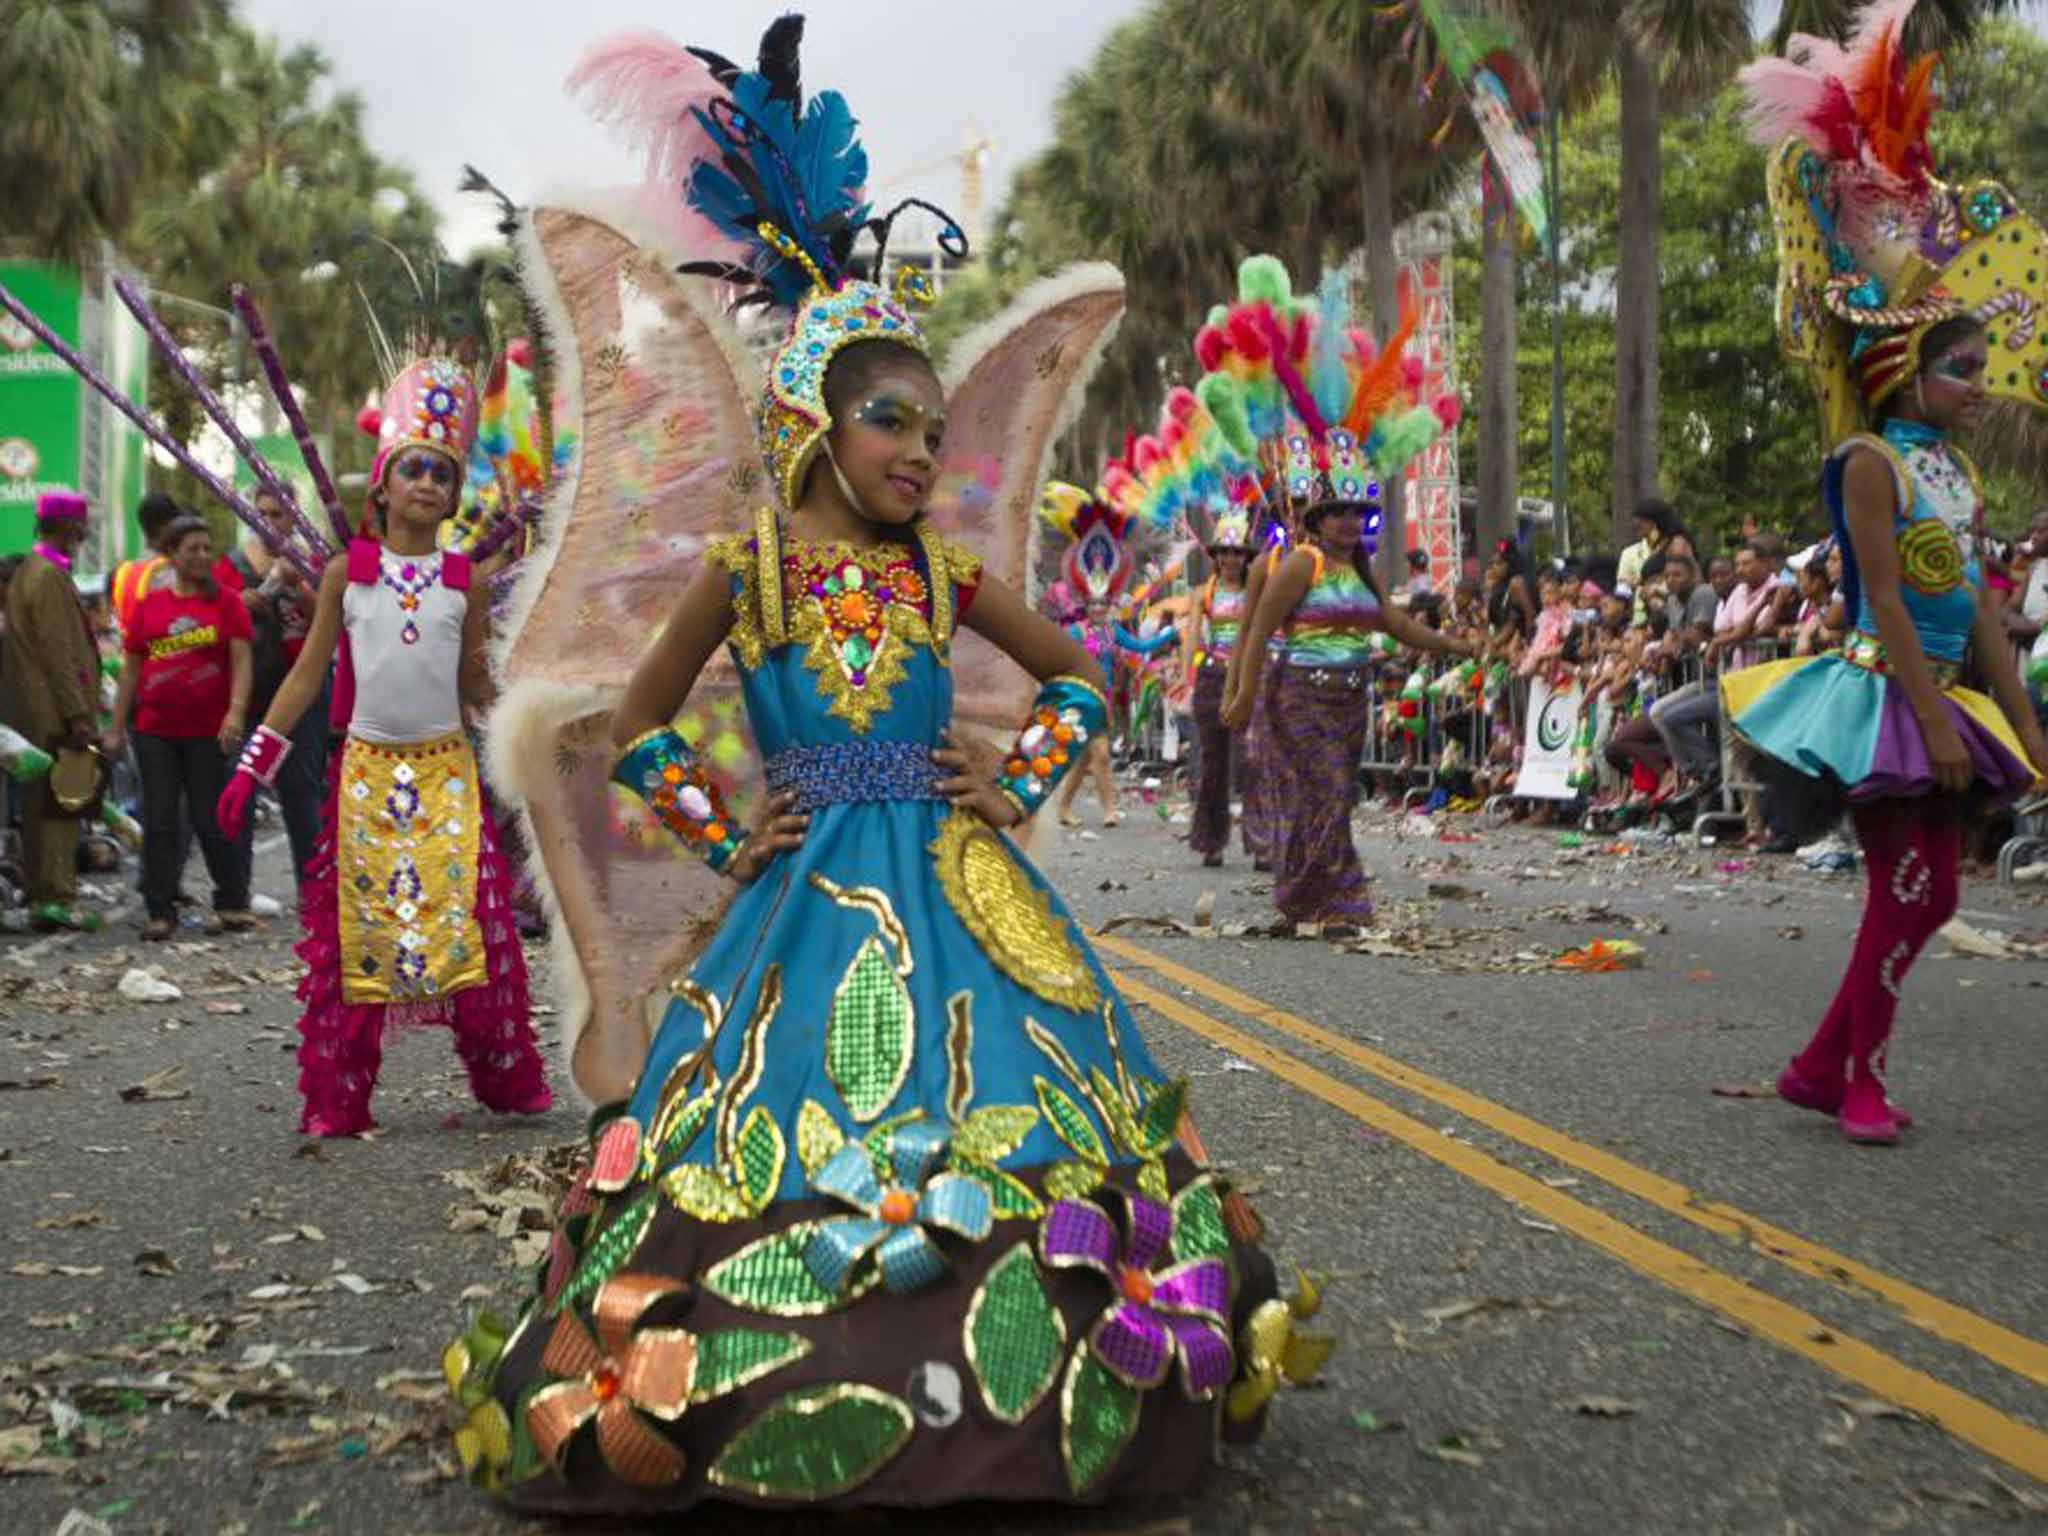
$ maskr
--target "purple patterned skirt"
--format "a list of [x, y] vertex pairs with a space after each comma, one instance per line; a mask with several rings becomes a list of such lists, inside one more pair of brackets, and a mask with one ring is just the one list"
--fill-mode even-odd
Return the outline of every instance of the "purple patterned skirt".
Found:
[[1192, 809], [1189, 842], [1194, 851], [1205, 856], [1223, 852], [1229, 841], [1232, 735], [1223, 725], [1221, 714], [1225, 666], [1218, 662], [1203, 666], [1197, 674], [1193, 691], [1192, 710], [1199, 741], [1199, 772]]
[[1243, 734], [1238, 769], [1240, 805], [1240, 833], [1245, 852], [1257, 862], [1270, 865], [1274, 855], [1275, 826], [1269, 765], [1271, 760], [1271, 721], [1273, 702], [1286, 666], [1270, 658], [1261, 673], [1251, 715]]
[[1281, 915], [1297, 922], [1368, 924], [1373, 910], [1367, 880], [1352, 837], [1351, 815], [1358, 799], [1358, 774], [1373, 700], [1369, 670], [1342, 671], [1282, 666], [1269, 718], [1266, 789], [1273, 816], [1274, 901]]

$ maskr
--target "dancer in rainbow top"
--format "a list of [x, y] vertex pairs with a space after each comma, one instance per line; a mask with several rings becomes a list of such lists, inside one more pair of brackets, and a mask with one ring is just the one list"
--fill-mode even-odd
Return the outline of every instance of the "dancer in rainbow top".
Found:
[[[562, 335], [586, 368], [581, 481], [554, 538], [530, 555], [494, 738], [528, 742], [526, 789], [551, 883], [579, 986], [566, 1011], [577, 1084], [597, 1102], [591, 1156], [516, 1325], [477, 1318], [445, 1360], [464, 1419], [456, 1444], [476, 1477], [521, 1510], [655, 1518], [718, 1499], [765, 1507], [1067, 1499], [1185, 1490], [1208, 1472], [1220, 1434], [1252, 1434], [1276, 1386], [1312, 1371], [1319, 1347], [1295, 1338], [1247, 1209], [1206, 1162], [1185, 1115], [1185, 1084], [1167, 1081], [1073, 919], [1005, 834], [1040, 812], [1107, 720], [1099, 672], [1081, 646], [1017, 597], [1036, 487], [1058, 419], [1121, 307], [1121, 279], [1099, 266], [1049, 279], [965, 348], [943, 388], [908, 300], [853, 271], [855, 237], [889, 230], [860, 197], [869, 173], [843, 99], [799, 90], [793, 17], [770, 30], [757, 71], [662, 43], [660, 79], [697, 78], [686, 197], [736, 253], [709, 272], [765, 298], [791, 327], [767, 364], [757, 439], [743, 407], [748, 359], [710, 305], [716, 293], [592, 218], [545, 207], [532, 215], [533, 280], [559, 283]], [[613, 756], [616, 793], [643, 798], [689, 874], [650, 903], [646, 855], [608, 843], [589, 765]], [[673, 725], [699, 690], [739, 688], [765, 784], [699, 753]], [[645, 506], [625, 487], [636, 427], [674, 406], [697, 421]], [[974, 772], [953, 733], [999, 698], [1031, 702], [993, 777]], [[702, 552], [681, 584], [630, 582], [637, 525]], [[590, 652], [638, 647], [625, 691], [584, 681]], [[620, 945], [624, 923], [670, 926], [670, 944]], [[653, 329], [614, 302], [627, 276]], [[602, 55], [646, 63], [647, 35]], [[589, 388], [599, 356], [610, 356], [617, 384]]]
[[1303, 544], [1280, 560], [1264, 582], [1241, 646], [1241, 669], [1223, 718], [1233, 728], [1247, 722], [1266, 666], [1268, 638], [1282, 636], [1265, 769], [1273, 777], [1275, 905], [1289, 922], [1358, 927], [1370, 921], [1372, 906], [1350, 827], [1369, 712], [1376, 631], [1419, 649], [1468, 655], [1465, 643], [1422, 625], [1400, 608], [1383, 603], [1369, 564], [1380, 521], [1378, 475], [1395, 473], [1456, 419], [1454, 399], [1411, 404], [1415, 384], [1403, 350], [1413, 317], [1405, 318], [1383, 352], [1349, 325], [1340, 276], [1327, 276], [1317, 299], [1298, 303], [1277, 260], [1253, 257], [1242, 323], [1232, 318], [1233, 352], [1204, 382], [1219, 423], [1243, 423], [1247, 415], [1228, 401], [1244, 391], [1233, 362], [1268, 372], [1288, 399], [1284, 478], [1287, 497], [1300, 510]]
[[[1787, 59], [1762, 59], [1743, 72], [1756, 137], [1773, 146], [1768, 185], [1779, 250], [1778, 326], [1785, 353], [1805, 368], [1821, 405], [1823, 495], [1842, 555], [1842, 589], [1853, 626], [1841, 651], [1724, 673], [1721, 693], [1728, 723], [1833, 819], [1847, 801], [1869, 878], [1864, 915], [1841, 983], [1811, 1038], [1777, 1082], [1786, 1101], [1833, 1116], [1851, 1143], [1892, 1145], [1912, 1120], [1885, 1093], [1886, 1048], [1907, 970], [1957, 908], [1961, 826], [1971, 805], [2013, 799], [2048, 772], [2048, 751], [1981, 572], [1982, 498], [1974, 468], [1950, 440], [1990, 393], [2041, 405], [2048, 400], [2048, 333], [2037, 323], [2048, 300], [2048, 246], [2038, 225], [1993, 181], [1953, 187], [1935, 178], [1928, 136], [1936, 58], [1907, 59], [1900, 43], [1914, 0], [1866, 6], [1846, 45], [1795, 35]], [[1990, 683], [1992, 697], [1959, 685], [1970, 670]]]

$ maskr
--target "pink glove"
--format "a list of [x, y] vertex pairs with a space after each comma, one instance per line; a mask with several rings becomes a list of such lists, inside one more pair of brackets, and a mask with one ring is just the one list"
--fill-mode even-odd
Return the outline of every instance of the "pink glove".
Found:
[[291, 750], [291, 742], [264, 724], [258, 727], [245, 744], [238, 765], [215, 805], [217, 826], [229, 841], [239, 840], [246, 825], [249, 805], [258, 787], [273, 786], [278, 772]]

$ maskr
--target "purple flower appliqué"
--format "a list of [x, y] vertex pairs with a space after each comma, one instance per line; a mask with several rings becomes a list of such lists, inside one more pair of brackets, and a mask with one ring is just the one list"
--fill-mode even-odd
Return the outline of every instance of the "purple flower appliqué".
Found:
[[1133, 1388], [1150, 1389], [1162, 1384], [1177, 1354], [1181, 1363], [1183, 1388], [1191, 1399], [1206, 1399], [1230, 1380], [1235, 1360], [1226, 1328], [1230, 1281], [1225, 1263], [1213, 1256], [1155, 1268], [1168, 1251], [1173, 1218], [1168, 1206], [1139, 1195], [1126, 1195], [1127, 1235], [1120, 1244], [1113, 1218], [1092, 1200], [1058, 1199], [1041, 1222], [1040, 1253], [1047, 1268], [1088, 1268], [1104, 1276], [1116, 1296], [1088, 1332], [1088, 1344], [1105, 1367]]

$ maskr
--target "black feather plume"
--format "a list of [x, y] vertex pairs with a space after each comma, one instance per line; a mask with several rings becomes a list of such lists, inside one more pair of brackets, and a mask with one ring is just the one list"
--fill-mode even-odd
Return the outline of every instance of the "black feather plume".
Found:
[[793, 110], [800, 115], [803, 107], [799, 55], [805, 24], [802, 14], [786, 13], [774, 21], [763, 35], [760, 46], [758, 72], [769, 82], [772, 98], [790, 101]]

